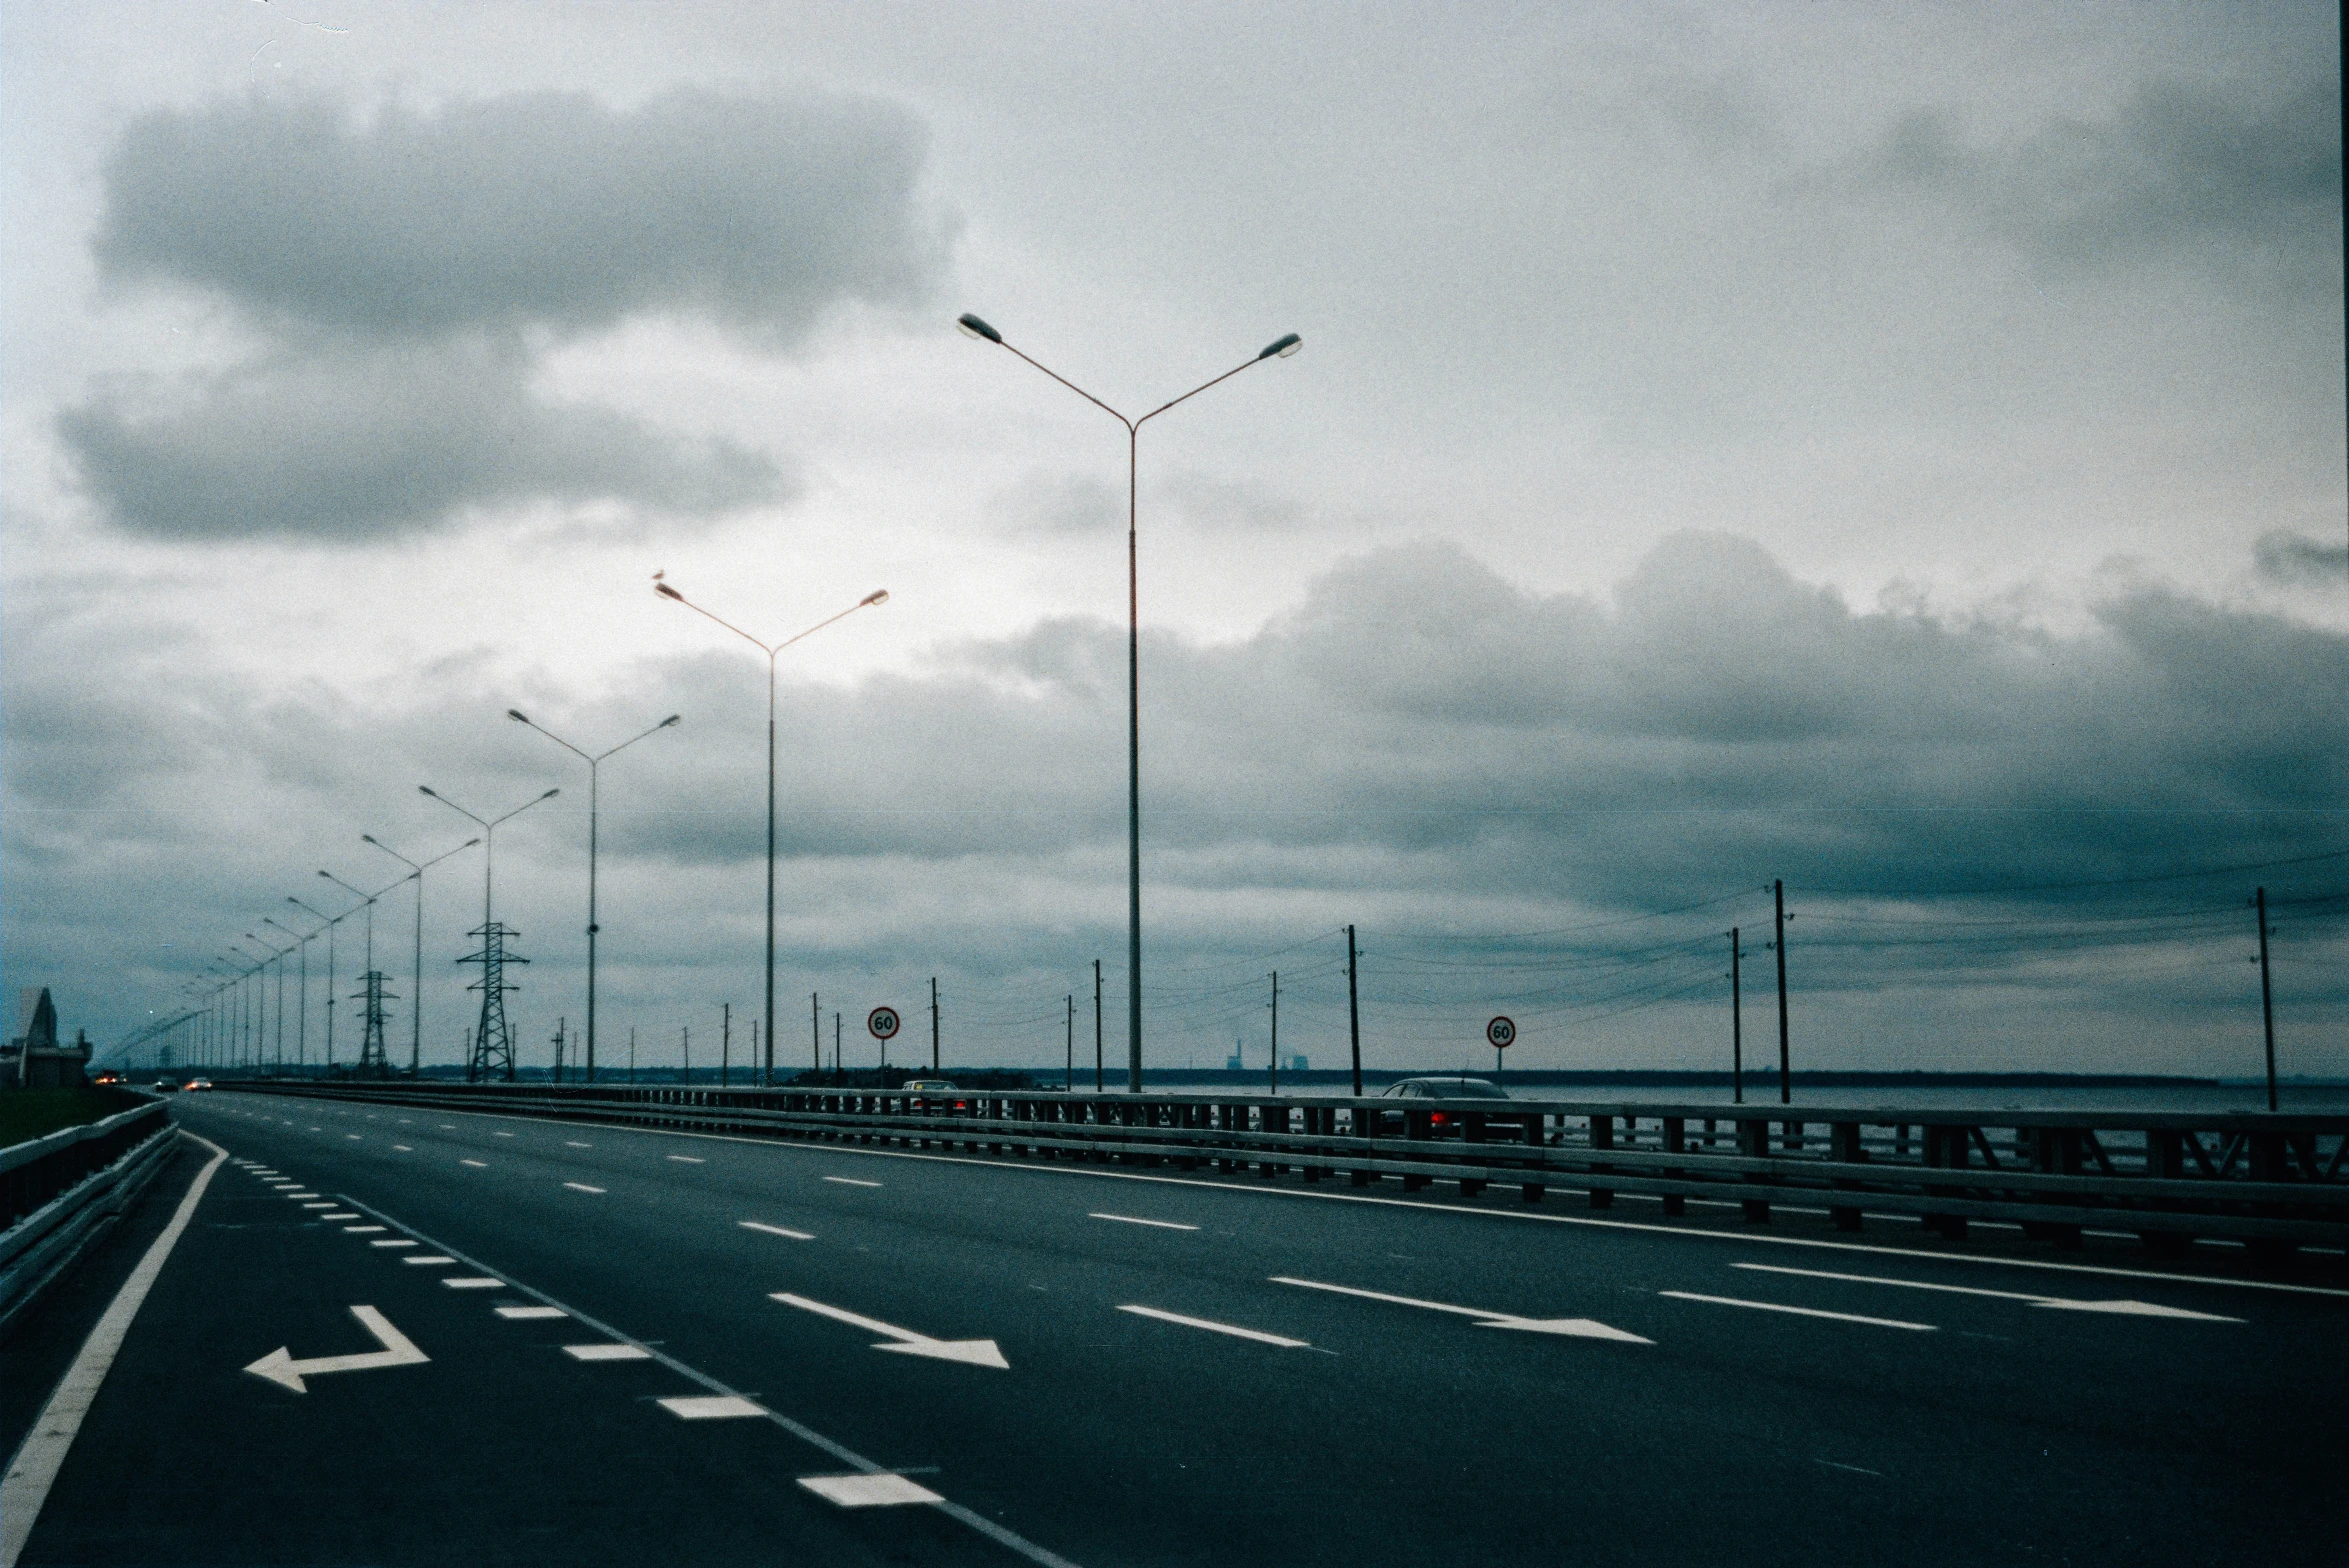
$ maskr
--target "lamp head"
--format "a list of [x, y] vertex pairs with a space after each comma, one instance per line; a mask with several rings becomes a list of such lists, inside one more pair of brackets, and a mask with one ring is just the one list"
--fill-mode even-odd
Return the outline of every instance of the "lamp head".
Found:
[[557, 796], [560, 792], [559, 788], [551, 788], [538, 798], [540, 800], [548, 799]]
[[684, 602], [684, 596], [672, 587], [664, 582], [658, 582], [654, 585], [656, 593], [673, 600]]
[[862, 600], [859, 607], [877, 606], [886, 603], [889, 597], [888, 591], [884, 589], [875, 591]]
[[464, 845], [460, 845], [460, 849], [472, 847], [481, 843], [481, 838], [476, 836], [467, 840]]
[[508, 708], [507, 715], [510, 719], [527, 724], [531, 722], [519, 709]]
[[1258, 358], [1278, 357], [1285, 358], [1290, 357], [1297, 353], [1302, 347], [1301, 335], [1291, 333], [1283, 336], [1272, 343], [1260, 352]]
[[1001, 335], [985, 321], [974, 314], [964, 313], [958, 318], [957, 325], [959, 330], [972, 339], [989, 341], [1000, 345], [1003, 341]]
[[370, 834], [361, 834], [362, 841], [382, 847], [376, 839]]
[[435, 791], [431, 787], [423, 785], [418, 785], [420, 793], [430, 797], [438, 798]]
[[317, 875], [324, 879], [333, 880], [331, 873], [322, 869], [317, 872]]
[[665, 728], [675, 726], [681, 722], [681, 715], [673, 714], [662, 720], [658, 728]]

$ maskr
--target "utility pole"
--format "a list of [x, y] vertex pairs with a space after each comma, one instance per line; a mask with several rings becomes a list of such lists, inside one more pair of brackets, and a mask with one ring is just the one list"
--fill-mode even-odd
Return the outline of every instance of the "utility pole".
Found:
[[730, 1003], [722, 1004], [721, 1068], [720, 1088], [724, 1089], [728, 1086], [730, 1069]]
[[1074, 996], [1072, 992], [1065, 997], [1066, 1011], [1066, 1028], [1064, 1076], [1064, 1093], [1073, 1091], [1073, 1048]]
[[1268, 1092], [1277, 1095], [1278, 1032], [1278, 1007], [1279, 991], [1277, 970], [1271, 973], [1270, 1034], [1270, 1061], [1268, 1065]]
[[820, 1009], [818, 992], [811, 992], [811, 1046], [814, 1070], [820, 1076], [823, 1070], [822, 1066], [820, 1042]]
[[2266, 1066], [2267, 1106], [2270, 1113], [2278, 1110], [2272, 1001], [2270, 983], [2268, 925], [2265, 914], [2264, 886], [2255, 890], [2254, 906], [2258, 923], [2259, 942], [2258, 957], [2260, 971]]
[[1347, 972], [1349, 995], [1349, 1020], [1352, 1066], [1352, 1087], [1354, 1096], [1359, 1099], [1363, 1094], [1358, 1004], [1356, 928], [1351, 923], [1347, 928], [1348, 955]]
[[842, 1014], [836, 1010], [835, 1017], [835, 1043], [834, 1076], [836, 1080], [840, 1079], [842, 1072]]
[[681, 1044], [683, 1081], [690, 1085], [690, 1030], [688, 1025], [681, 1027]]
[[1093, 962], [1094, 978], [1094, 1006], [1096, 1029], [1096, 1093], [1104, 1092], [1103, 1032], [1102, 1027], [1102, 961], [1096, 958]]
[[557, 1030], [552, 1038], [553, 1052], [553, 1081], [557, 1084], [563, 1083], [565, 1037], [567, 1025], [567, 1018], [559, 1017]]
[[629, 1032], [629, 1081], [632, 1087], [636, 1082], [636, 1030], [632, 1027]]
[[936, 976], [930, 978], [930, 1010], [932, 1026], [933, 1061], [933, 1075], [942, 1072], [940, 1057], [940, 1012]]
[[767, 1042], [765, 1058], [761, 1057], [761, 1041], [760, 1020], [752, 1018], [750, 1028], [750, 1055], [754, 1063], [760, 1063], [760, 1082], [762, 1087], [772, 1087], [772, 1054], [771, 1041]]
[[1773, 883], [1775, 918], [1775, 949], [1777, 980], [1781, 1103], [1791, 1103], [1788, 1014], [1784, 936], [1785, 920], [1782, 879]]
[[1741, 953], [1739, 928], [1733, 927], [1729, 933], [1731, 949], [1732, 968], [1729, 976], [1732, 986], [1733, 1102], [1742, 1104]]

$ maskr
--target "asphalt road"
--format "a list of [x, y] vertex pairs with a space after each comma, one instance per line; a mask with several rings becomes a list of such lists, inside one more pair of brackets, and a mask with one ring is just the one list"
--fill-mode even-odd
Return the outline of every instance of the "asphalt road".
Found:
[[2337, 1560], [2346, 1521], [2349, 1293], [1951, 1258], [1778, 1237], [1671, 1234], [1576, 1216], [1214, 1178], [733, 1139], [219, 1092], [177, 1102], [181, 1124], [228, 1154], [137, 1319], [32, 1531], [25, 1563], [980, 1563], [1173, 1564], [2033, 1562]]

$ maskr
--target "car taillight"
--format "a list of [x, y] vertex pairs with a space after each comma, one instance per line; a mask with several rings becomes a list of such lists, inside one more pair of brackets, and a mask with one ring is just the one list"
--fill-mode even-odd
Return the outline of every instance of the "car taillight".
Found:
[[1445, 1123], [1447, 1118], [1443, 1113], [1431, 1113], [1431, 1124], [1436, 1125], [1441, 1125]]

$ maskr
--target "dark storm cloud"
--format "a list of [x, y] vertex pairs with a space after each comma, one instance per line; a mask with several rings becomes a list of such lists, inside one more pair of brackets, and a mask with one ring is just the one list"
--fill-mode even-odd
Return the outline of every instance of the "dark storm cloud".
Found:
[[2040, 261], [2067, 268], [2094, 268], [2172, 253], [2227, 260], [2255, 257], [2300, 264], [2332, 254], [2338, 245], [2341, 180], [2340, 99], [2337, 82], [2304, 84], [2266, 103], [2249, 105], [2185, 83], [2157, 82], [2142, 87], [2106, 119], [2057, 118], [2029, 135], [1994, 144], [1973, 140], [1947, 114], [1921, 113], [1903, 120], [1857, 167], [1862, 181], [1934, 195], [1967, 210]]
[[58, 421], [88, 488], [114, 523], [132, 532], [165, 539], [279, 538], [342, 541], [380, 538], [446, 524], [470, 508], [540, 497], [575, 503], [614, 501], [657, 512], [705, 514], [782, 497], [791, 487], [773, 459], [724, 442], [686, 441], [604, 408], [550, 404], [530, 390], [525, 356], [475, 343], [395, 348], [335, 346], [248, 363], [171, 393], [136, 382], [103, 387], [91, 402], [63, 413]]
[[643, 312], [691, 312], [785, 344], [800, 338], [826, 308], [846, 298], [898, 305], [923, 299], [945, 262], [949, 228], [916, 201], [926, 138], [910, 113], [867, 100], [758, 98], [679, 89], [622, 112], [580, 94], [536, 93], [452, 104], [426, 115], [390, 105], [362, 124], [335, 103], [250, 98], [146, 114], [129, 126], [109, 163], [96, 255], [114, 278], [179, 282], [222, 295], [257, 315], [373, 334], [436, 335], [471, 328], [595, 329]]

